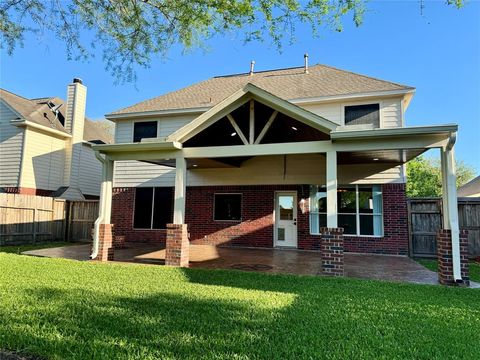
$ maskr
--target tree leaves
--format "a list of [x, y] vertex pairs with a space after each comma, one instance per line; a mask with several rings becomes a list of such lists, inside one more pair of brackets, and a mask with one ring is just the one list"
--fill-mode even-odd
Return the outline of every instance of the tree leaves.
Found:
[[[442, 195], [442, 177], [440, 165], [438, 160], [429, 159], [423, 156], [420, 156], [407, 163], [407, 196], [411, 198], [418, 197], [438, 197]], [[458, 188], [469, 181], [475, 176], [475, 170], [459, 160], [456, 165], [457, 183]]]
[[[33, 32], [39, 34], [50, 32], [58, 39], [65, 43], [68, 59], [85, 60], [94, 56], [94, 49], [100, 45], [102, 49], [106, 69], [120, 82], [130, 82], [135, 80], [135, 66], [148, 67], [153, 57], [165, 58], [171, 48], [175, 45], [179, 45], [184, 49], [201, 46], [213, 36], [233, 31], [242, 33], [245, 41], [263, 41], [268, 39], [280, 50], [285, 40], [295, 42], [296, 24], [307, 24], [311, 27], [313, 35], [317, 35], [320, 27], [342, 32], [342, 18], [351, 14], [356, 27], [362, 24], [366, 0], [194, 0], [0, 0], [0, 47], [5, 48], [10, 56], [18, 46], [23, 46], [24, 34]], [[463, 4], [463, 0], [449, 0], [446, 2], [460, 8]], [[85, 44], [85, 37], [94, 38], [89, 45]]]

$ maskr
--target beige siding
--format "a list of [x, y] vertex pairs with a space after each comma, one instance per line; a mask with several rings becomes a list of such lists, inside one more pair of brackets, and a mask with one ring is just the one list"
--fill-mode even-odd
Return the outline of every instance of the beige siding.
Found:
[[20, 168], [22, 153], [23, 138], [24, 134], [24, 129], [11, 124], [10, 121], [17, 118], [19, 116], [12, 111], [0, 100], [0, 187], [14, 187], [18, 186], [20, 173]]
[[79, 174], [79, 187], [81, 191], [84, 195], [93, 195], [98, 196], [100, 193], [100, 185], [102, 177], [102, 166], [100, 162], [95, 156], [94, 152], [88, 144], [82, 144], [80, 161]]
[[25, 134], [25, 144], [24, 155], [22, 165], [22, 169], [21, 186], [23, 187], [50, 190], [56, 190], [63, 185], [63, 181], [65, 157], [65, 140], [61, 138], [57, 138], [47, 133], [27, 128]]
[[299, 106], [304, 108], [337, 124], [340, 125], [342, 124], [342, 114], [343, 108], [341, 103], [326, 103], [320, 104], [306, 104], [305, 105], [301, 104]]
[[382, 102], [382, 119], [383, 117], [382, 127], [398, 127], [402, 126], [402, 114], [401, 99], [387, 99]]
[[115, 161], [114, 178], [114, 186], [117, 187], [158, 186], [158, 187], [165, 186], [173, 186], [174, 182], [175, 173], [174, 169], [168, 167], [137, 161]]
[[133, 142], [133, 132], [134, 122], [153, 121], [158, 121], [158, 126], [157, 137], [166, 137], [187, 124], [199, 115], [179, 115], [175, 116], [171, 116], [158, 118], [148, 118], [135, 120], [131, 120], [117, 121], [115, 129], [115, 143], [129, 143]]
[[115, 124], [115, 143], [131, 143], [133, 140], [133, 121], [117, 121]]
[[373, 99], [369, 100], [328, 103], [306, 104], [300, 104], [300, 106], [312, 112], [340, 125], [344, 125], [344, 106], [377, 103], [380, 103], [380, 127], [396, 127], [401, 126], [402, 122], [401, 104], [402, 98], [396, 97], [397, 98]]
[[[227, 185], [285, 184], [325, 184], [325, 159], [323, 155], [317, 154], [315, 155], [288, 155], [285, 160], [283, 156], [268, 156], [256, 157], [244, 162], [241, 168], [214, 168], [189, 170], [187, 176], [187, 186]], [[174, 171], [170, 168], [152, 164], [142, 163], [116, 162], [116, 177], [114, 186], [119, 187], [152, 186], [174, 186]], [[341, 165], [338, 169], [338, 178], [339, 184], [375, 184], [400, 182], [400, 167], [387, 164], [368, 165]], [[144, 174], [153, 174], [148, 177]]]

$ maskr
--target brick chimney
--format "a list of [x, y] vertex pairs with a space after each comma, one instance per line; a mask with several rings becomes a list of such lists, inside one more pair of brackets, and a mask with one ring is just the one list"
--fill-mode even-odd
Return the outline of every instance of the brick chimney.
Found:
[[74, 78], [72, 83], [68, 85], [67, 90], [66, 110], [65, 119], [65, 128], [72, 136], [66, 144], [64, 175], [63, 185], [66, 189], [60, 197], [71, 200], [84, 200], [84, 197], [79, 187], [79, 172], [83, 138], [85, 118], [87, 88], [83, 85], [82, 80], [78, 78]]

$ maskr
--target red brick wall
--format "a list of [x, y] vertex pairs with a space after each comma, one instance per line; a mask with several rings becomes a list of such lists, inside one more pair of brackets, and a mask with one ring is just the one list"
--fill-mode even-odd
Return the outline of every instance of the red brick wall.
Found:
[[[298, 194], [298, 202], [302, 202], [303, 213], [300, 204], [297, 210], [298, 242], [298, 248], [308, 250], [320, 250], [321, 246], [320, 235], [310, 235], [308, 208], [309, 185], [262, 185], [260, 186], [218, 186], [188, 187], [186, 195], [186, 221], [190, 235], [190, 241], [199, 244], [211, 244], [227, 246], [273, 247], [273, 215], [275, 191], [297, 190]], [[345, 251], [350, 252], [393, 254], [405, 255], [408, 251], [408, 232], [405, 184], [385, 184], [383, 188], [384, 226], [384, 236], [380, 238], [376, 237], [368, 237], [344, 236], [344, 243]], [[124, 239], [128, 241], [143, 241], [165, 243], [166, 234], [165, 230], [133, 230], [134, 188], [115, 188], [113, 194], [112, 221], [115, 225], [116, 246]], [[242, 193], [242, 222], [213, 220], [213, 211], [214, 193]]]
[[[188, 187], [186, 199], [186, 222], [189, 226], [190, 236], [190, 241], [199, 244], [209, 244], [230, 246], [273, 247], [273, 216], [275, 191], [286, 190], [298, 190], [299, 186], [295, 185], [260, 185], [258, 186], [220, 186]], [[242, 193], [242, 221], [213, 221], [213, 215], [214, 193]]]
[[49, 190], [31, 188], [19, 187], [7, 187], [3, 190], [7, 193], [19, 194], [26, 195], [48, 196], [52, 196], [51, 195], [53, 191]]

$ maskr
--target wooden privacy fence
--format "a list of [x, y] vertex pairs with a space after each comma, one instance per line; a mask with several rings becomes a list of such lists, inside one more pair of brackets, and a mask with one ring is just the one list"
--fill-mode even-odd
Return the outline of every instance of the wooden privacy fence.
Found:
[[[443, 227], [442, 204], [442, 200], [438, 198], [421, 198], [417, 199], [408, 199], [408, 215], [410, 244], [410, 256], [419, 257], [435, 257], [437, 252], [436, 247], [436, 232]], [[480, 198], [458, 198], [459, 227], [468, 231], [469, 247], [469, 253], [471, 257], [480, 256]]]
[[0, 245], [13, 245], [52, 241], [76, 241], [89, 240], [91, 236], [91, 230], [98, 213], [98, 201], [68, 201], [47, 197], [13, 194], [0, 193]]

